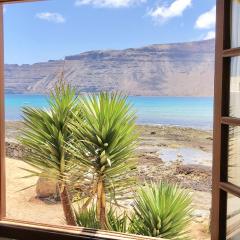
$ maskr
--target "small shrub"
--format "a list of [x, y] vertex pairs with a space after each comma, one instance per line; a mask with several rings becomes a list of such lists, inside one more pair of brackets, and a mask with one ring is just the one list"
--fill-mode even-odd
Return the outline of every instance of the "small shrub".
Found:
[[[99, 229], [101, 228], [100, 223], [97, 218], [96, 213], [96, 209], [95, 205], [93, 205], [83, 211], [81, 207], [78, 207], [78, 210], [75, 210], [75, 214], [78, 227], [79, 226], [88, 228]], [[127, 231], [128, 221], [128, 217], [126, 213], [127, 212], [120, 213], [122, 214], [117, 213], [117, 210], [110, 207], [108, 211], [107, 212], [107, 222], [106, 226], [107, 230], [111, 231], [122, 232], [126, 233]]]
[[92, 206], [84, 210], [81, 210], [81, 208], [79, 205], [78, 210], [75, 210], [76, 221], [78, 226], [89, 228], [98, 229], [100, 229], [100, 224], [98, 220], [97, 219], [95, 206], [93, 204]]
[[192, 210], [190, 204], [191, 206], [191, 198], [188, 192], [182, 189], [177, 185], [172, 185], [165, 183], [161, 182], [158, 184], [153, 184], [142, 187], [137, 191], [133, 207], [134, 213], [132, 214], [130, 227], [129, 229], [131, 233], [142, 235], [168, 239], [188, 239], [188, 232], [186, 229], [191, 219], [190, 214]]
[[111, 207], [108, 212], [107, 215], [107, 226], [108, 230], [112, 231], [121, 232], [125, 233], [128, 232], [128, 218], [129, 220], [127, 213], [124, 211], [123, 213], [119, 214], [116, 209], [114, 209]]

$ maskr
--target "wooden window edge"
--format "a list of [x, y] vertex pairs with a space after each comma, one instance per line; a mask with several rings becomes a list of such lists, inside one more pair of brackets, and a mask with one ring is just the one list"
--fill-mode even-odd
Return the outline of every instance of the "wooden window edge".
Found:
[[240, 55], [240, 47], [238, 48], [232, 48], [224, 50], [223, 50], [222, 54], [224, 58], [229, 57], [236, 57]]
[[[64, 239], [69, 240], [81, 239], [86, 240], [84, 239], [100, 240], [98, 239], [105, 240], [156, 240], [156, 238], [138, 235], [129, 234], [100, 230], [87, 228], [67, 226], [63, 225], [56, 225], [40, 223], [36, 223], [25, 221], [16, 220], [4, 218], [0, 222], [0, 236], [2, 237], [13, 238], [19, 240], [27, 240], [31, 239], [38, 240], [42, 240], [46, 239], [53, 240], [60, 240]], [[160, 240], [162, 238], [158, 238]]]
[[240, 126], [240, 118], [230, 117], [222, 117], [221, 120], [221, 124], [225, 125], [236, 126]]
[[215, 50], [215, 69], [214, 92], [214, 109], [213, 146], [213, 156], [212, 179], [212, 200], [211, 223], [211, 239], [216, 240], [225, 239], [226, 233], [226, 214], [225, 216], [226, 208], [226, 199], [225, 192], [220, 187], [221, 180], [226, 178], [223, 170], [226, 165], [226, 161], [224, 162], [226, 152], [222, 151], [223, 148], [226, 149], [226, 142], [222, 142], [222, 137], [227, 135], [227, 128], [223, 128], [223, 123], [229, 123], [228, 119], [222, 119], [223, 115], [228, 115], [228, 107], [222, 107], [222, 103], [228, 102], [228, 77], [229, 71], [223, 71], [223, 68], [228, 66], [228, 60], [226, 57], [233, 53], [229, 50], [230, 44], [229, 32], [230, 22], [230, 0], [216, 0], [216, 27]]
[[216, 38], [215, 73], [214, 96], [214, 132], [213, 153], [213, 157], [212, 200], [211, 227], [211, 240], [225, 240], [228, 233], [227, 230], [227, 194], [229, 193], [237, 197], [240, 197], [240, 187], [228, 182], [228, 146], [229, 126], [240, 126], [240, 118], [233, 117], [229, 116], [230, 112], [229, 104], [230, 98], [230, 60], [234, 57], [240, 56], [240, 47], [232, 48], [231, 45], [231, 0], [216, 0], [217, 17], [216, 24]]
[[0, 0], [0, 4], [5, 4], [18, 3], [31, 2], [44, 1], [48, 1], [46, 0]]
[[240, 198], [240, 190], [239, 186], [233, 184], [229, 182], [220, 182], [220, 189], [221, 189], [226, 192], [231, 194], [239, 198]]

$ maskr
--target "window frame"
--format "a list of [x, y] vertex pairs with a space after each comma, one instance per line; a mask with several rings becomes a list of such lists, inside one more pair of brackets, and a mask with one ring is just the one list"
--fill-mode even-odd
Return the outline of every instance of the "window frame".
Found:
[[[234, 185], [227, 182], [227, 153], [228, 131], [228, 126], [240, 126], [240, 119], [228, 117], [229, 105], [229, 81], [230, 57], [236, 56], [240, 56], [240, 48], [230, 49], [230, 0], [217, 0], [217, 16], [216, 39], [215, 73], [214, 94], [214, 133], [213, 156], [213, 191], [211, 229], [212, 235], [211, 240], [221, 240], [226, 239], [226, 191], [236, 196], [240, 197], [240, 189]], [[34, 240], [53, 239], [57, 240], [88, 239], [104, 239], [119, 240], [156, 239], [150, 237], [130, 235], [90, 229], [72, 227], [70, 226], [56, 226], [44, 224], [39, 224], [8, 219], [5, 217], [6, 213], [5, 180], [5, 129], [4, 106], [4, 53], [3, 30], [3, 4], [6, 3], [32, 2], [37, 0], [0, 0], [0, 237], [15, 238], [21, 240], [36, 239]]]
[[217, 0], [216, 10], [217, 14], [216, 27], [216, 43], [215, 68], [214, 99], [214, 133], [213, 156], [213, 177], [212, 184], [213, 182], [212, 199], [212, 209], [211, 228], [212, 240], [225, 240], [227, 235], [227, 193], [228, 193], [240, 198], [240, 187], [228, 182], [228, 142], [229, 126], [240, 126], [240, 118], [229, 117], [230, 86], [230, 61], [232, 57], [240, 56], [240, 47], [236, 48], [231, 48], [231, 0]]

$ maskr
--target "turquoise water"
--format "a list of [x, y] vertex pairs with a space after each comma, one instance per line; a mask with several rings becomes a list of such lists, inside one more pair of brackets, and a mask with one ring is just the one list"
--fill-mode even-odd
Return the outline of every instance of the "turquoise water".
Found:
[[[169, 125], [173, 125], [185, 127], [191, 127], [205, 129], [212, 129], [213, 115], [213, 98], [209, 97], [153, 97], [133, 96], [129, 97], [129, 101], [133, 103], [133, 104], [136, 109], [138, 117], [137, 123], [140, 124]], [[5, 94], [5, 116], [6, 120], [21, 120], [21, 109], [23, 106], [44, 107], [48, 107], [47, 97], [40, 95], [27, 95], [9, 94]]]

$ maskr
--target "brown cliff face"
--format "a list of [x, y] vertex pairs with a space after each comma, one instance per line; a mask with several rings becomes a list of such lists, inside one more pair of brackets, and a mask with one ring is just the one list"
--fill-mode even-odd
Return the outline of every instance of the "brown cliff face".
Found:
[[48, 93], [59, 77], [60, 72], [64, 69], [66, 80], [82, 92], [114, 91], [119, 90], [131, 95], [178, 96], [213, 96], [214, 64], [214, 40], [208, 40], [206, 41], [160, 45], [152, 45], [141, 48], [134, 48], [123, 50], [92, 51], [65, 57], [65, 61], [61, 60], [38, 63], [31, 65], [5, 65], [5, 87], [7, 93], [22, 93], [39, 94]]

